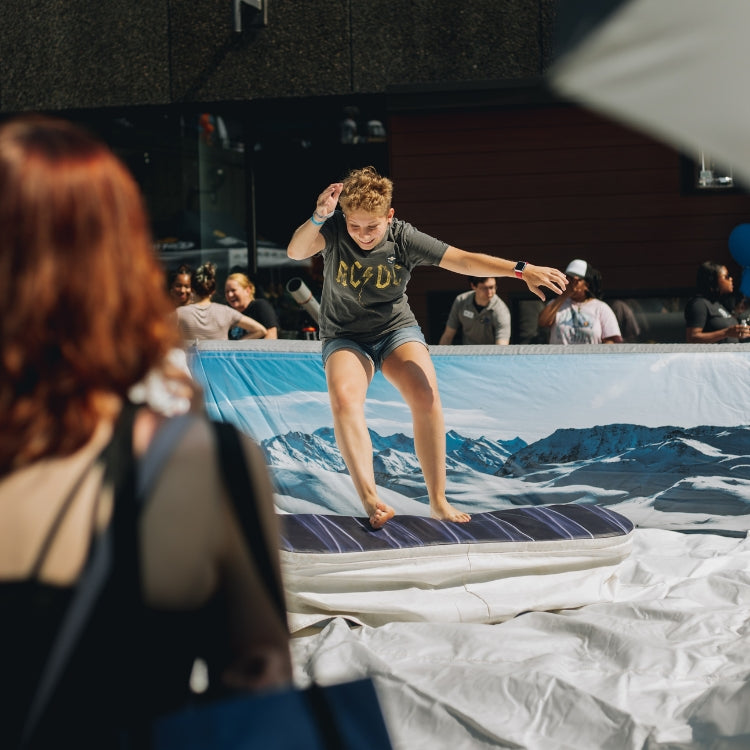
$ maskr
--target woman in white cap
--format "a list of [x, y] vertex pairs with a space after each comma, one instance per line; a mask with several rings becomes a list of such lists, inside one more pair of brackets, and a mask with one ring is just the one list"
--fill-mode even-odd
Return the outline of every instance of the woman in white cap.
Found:
[[550, 328], [550, 344], [583, 344], [622, 343], [622, 337], [618, 322], [613, 310], [599, 298], [601, 291], [601, 274], [586, 261], [576, 258], [568, 264], [565, 272], [569, 282], [563, 293], [556, 297], [541, 310], [538, 320], [540, 327]]

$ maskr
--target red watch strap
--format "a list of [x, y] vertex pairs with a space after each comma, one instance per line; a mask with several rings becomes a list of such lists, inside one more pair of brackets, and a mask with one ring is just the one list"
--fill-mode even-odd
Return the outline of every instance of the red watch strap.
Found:
[[514, 267], [514, 272], [515, 276], [519, 279], [523, 279], [523, 272], [528, 262], [523, 261], [518, 263], [517, 263], [515, 269]]

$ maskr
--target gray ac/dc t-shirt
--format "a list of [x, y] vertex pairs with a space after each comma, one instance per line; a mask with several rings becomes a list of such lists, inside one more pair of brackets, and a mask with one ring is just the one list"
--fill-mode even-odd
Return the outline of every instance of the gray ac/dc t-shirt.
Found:
[[407, 222], [394, 219], [381, 242], [371, 250], [364, 252], [348, 234], [343, 214], [338, 211], [320, 228], [326, 244], [322, 252], [324, 264], [324, 279], [319, 316], [320, 339], [344, 337], [365, 343], [370, 343], [395, 330], [418, 324], [409, 306], [405, 290], [413, 269], [418, 265], [438, 265], [449, 245], [419, 231]]

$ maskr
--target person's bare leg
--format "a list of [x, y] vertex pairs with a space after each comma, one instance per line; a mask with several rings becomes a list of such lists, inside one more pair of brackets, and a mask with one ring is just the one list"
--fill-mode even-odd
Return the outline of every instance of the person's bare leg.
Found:
[[364, 406], [367, 390], [374, 371], [373, 365], [367, 358], [351, 349], [339, 349], [329, 356], [325, 370], [334, 424], [334, 432], [338, 446], [372, 527], [376, 529], [382, 527], [396, 512], [378, 497], [374, 474], [372, 444], [365, 420]]
[[453, 507], [446, 498], [446, 455], [444, 418], [433, 363], [425, 346], [417, 342], [408, 342], [398, 347], [387, 357], [382, 366], [383, 374], [399, 390], [411, 411], [414, 429], [415, 450], [422, 469], [429, 498], [431, 514], [434, 518], [459, 522], [470, 521], [470, 515]]

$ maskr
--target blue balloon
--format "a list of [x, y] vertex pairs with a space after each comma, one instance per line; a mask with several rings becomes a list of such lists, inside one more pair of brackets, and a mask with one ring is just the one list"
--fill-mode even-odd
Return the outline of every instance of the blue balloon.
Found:
[[728, 242], [730, 253], [735, 260], [743, 269], [740, 290], [744, 296], [750, 297], [750, 224], [738, 224], [730, 233]]

